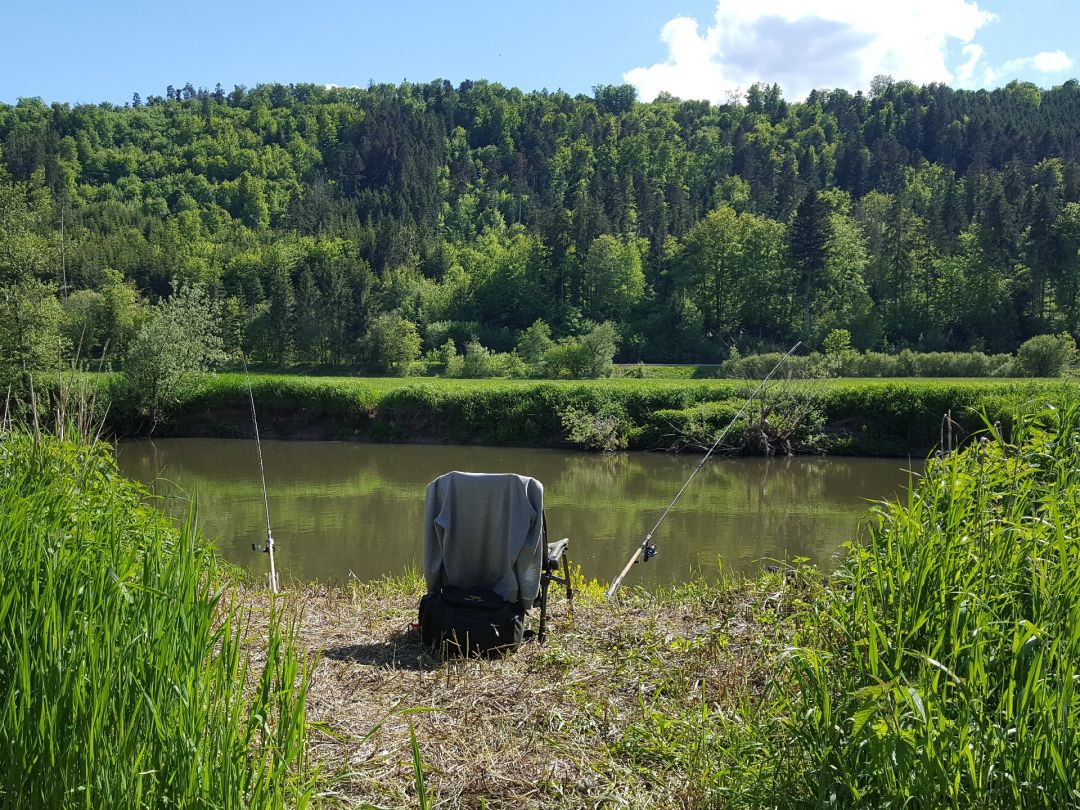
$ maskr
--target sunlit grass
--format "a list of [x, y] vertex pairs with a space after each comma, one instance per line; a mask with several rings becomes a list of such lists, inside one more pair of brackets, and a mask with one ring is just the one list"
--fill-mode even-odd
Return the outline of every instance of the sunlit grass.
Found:
[[1039, 409], [1015, 420], [1011, 440], [992, 430], [964, 452], [932, 462], [910, 501], [878, 510], [867, 547], [854, 548], [847, 563], [799, 619], [807, 627], [786, 658], [794, 687], [775, 708], [785, 718], [786, 757], [779, 776], [801, 806], [920, 807], [1068, 807], [1080, 802], [1075, 774], [1080, 763], [1080, 704], [1075, 684], [1080, 660], [1080, 408], [1072, 401], [1059, 409]]
[[0, 805], [7, 807], [303, 807], [310, 789], [302, 764], [308, 668], [295, 651], [295, 624], [274, 610], [266, 639], [258, 642], [261, 665], [249, 662], [246, 615], [220, 563], [194, 530], [194, 515], [180, 531], [143, 505], [144, 491], [118, 476], [107, 448], [11, 432], [0, 435], [0, 748]]

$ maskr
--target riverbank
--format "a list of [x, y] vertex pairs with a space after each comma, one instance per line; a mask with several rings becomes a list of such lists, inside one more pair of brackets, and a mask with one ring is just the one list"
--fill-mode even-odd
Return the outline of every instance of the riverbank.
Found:
[[[698, 582], [654, 591], [628, 589], [614, 603], [604, 600], [602, 585], [579, 582], [572, 615], [563, 594], [552, 592], [550, 636], [545, 646], [529, 643], [504, 660], [443, 662], [430, 656], [411, 627], [423, 584], [417, 576], [360, 583], [340, 589], [318, 587], [290, 592], [283, 598], [303, 615], [298, 642], [318, 658], [306, 696], [309, 721], [319, 730], [309, 736], [308, 754], [323, 771], [323, 793], [349, 806], [420, 806], [408, 727], [414, 726], [427, 791], [435, 806], [505, 808], [652, 807], [700, 807], [722, 805], [741, 777], [726, 743], [739, 723], [751, 723], [753, 707], [762, 705], [775, 661], [790, 634], [787, 621], [805, 600], [805, 582], [777, 574], [713, 585]], [[265, 609], [270, 597], [252, 590], [250, 604]], [[251, 627], [256, 648], [265, 627]]]
[[[261, 428], [265, 437], [386, 442], [413, 442], [594, 449], [672, 450], [707, 444], [731, 419], [758, 382], [727, 380], [660, 380], [532, 381], [314, 377], [256, 374], [251, 377]], [[752, 452], [827, 452], [837, 454], [890, 456], [923, 455], [940, 442], [944, 413], [952, 411], [957, 440], [981, 428], [980, 412], [1007, 425], [1011, 413], [1034, 399], [1060, 400], [1076, 384], [1058, 380], [936, 380], [905, 378], [777, 382], [767, 387], [753, 412], [767, 442], [749, 432], [741, 419], [729, 439], [733, 447]], [[154, 436], [247, 437], [252, 433], [246, 381], [242, 374], [209, 374], [154, 429]], [[152, 427], [117, 399], [112, 404], [108, 423], [117, 436], [146, 435]]]
[[[714, 585], [694, 582], [650, 593], [633, 589], [606, 603], [599, 583], [581, 583], [573, 616], [558, 598], [548, 646], [528, 645], [506, 661], [440, 661], [429, 658], [409, 628], [421, 586], [417, 577], [355, 585], [349, 590], [308, 590], [287, 597], [304, 615], [300, 644], [323, 654], [311, 678], [308, 707], [324, 732], [309, 741], [309, 754], [322, 766], [328, 795], [353, 803], [504, 807], [805, 807], [826, 804], [845, 807], [1072, 807], [1080, 801], [1073, 776], [1080, 765], [1080, 695], [1073, 686], [1079, 661], [1080, 472], [1075, 462], [1080, 433], [1080, 409], [1073, 401], [1062, 408], [1032, 409], [1014, 421], [1014, 442], [991, 430], [965, 450], [931, 462], [917, 492], [904, 503], [882, 504], [871, 513], [869, 540], [851, 548], [837, 574], [798, 567]], [[266, 594], [251, 593], [254, 604], [266, 604]]]
[[574, 613], [556, 593], [548, 645], [528, 644], [506, 661], [438, 661], [421, 648], [411, 626], [422, 585], [417, 575], [286, 593], [277, 600], [250, 585], [239, 587], [190, 524], [179, 532], [143, 505], [144, 491], [119, 476], [108, 450], [11, 431], [0, 439], [0, 673], [6, 688], [0, 732], [0, 801], [18, 807], [186, 805], [581, 807], [807, 807], [1070, 807], [1079, 805], [1080, 695], [1074, 687], [1080, 660], [1080, 470], [1080, 407], [1073, 399], [1054, 407], [1034, 406], [1012, 419], [1012, 436], [991, 429], [961, 451], [931, 461], [911, 498], [872, 509], [865, 541], [851, 547], [832, 575], [798, 565], [750, 579], [625, 591], [608, 603], [601, 583], [578, 581]]

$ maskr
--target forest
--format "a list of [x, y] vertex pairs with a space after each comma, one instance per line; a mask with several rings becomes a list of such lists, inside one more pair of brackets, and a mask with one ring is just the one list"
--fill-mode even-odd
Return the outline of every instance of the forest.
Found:
[[178, 312], [204, 311], [192, 321], [215, 336], [214, 350], [281, 367], [299, 364], [385, 372], [421, 357], [444, 368], [466, 356], [547, 358], [557, 376], [589, 340], [628, 362], [719, 362], [744, 353], [784, 349], [797, 340], [818, 351], [834, 330], [847, 330], [854, 350], [1011, 352], [1034, 335], [1079, 332], [1080, 306], [1080, 82], [1047, 89], [1017, 82], [993, 91], [965, 91], [880, 78], [867, 93], [816, 90], [800, 103], [786, 102], [777, 86], [754, 85], [741, 98], [719, 105], [664, 96], [643, 104], [630, 86], [596, 86], [592, 96], [514, 89], [483, 81], [341, 87], [278, 84], [208, 90], [187, 84], [123, 104], [67, 104], [28, 99], [0, 107], [0, 351], [14, 369], [55, 366], [58, 351], [122, 361], [144, 322], [187, 288]]

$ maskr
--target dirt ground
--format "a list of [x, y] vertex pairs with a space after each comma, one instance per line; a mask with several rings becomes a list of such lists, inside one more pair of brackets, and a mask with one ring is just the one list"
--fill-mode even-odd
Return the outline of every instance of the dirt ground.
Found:
[[[673, 744], [663, 722], [684, 723], [687, 717], [721, 716], [734, 710], [740, 698], [760, 692], [768, 677], [768, 650], [776, 646], [776, 616], [791, 597], [782, 577], [722, 586], [697, 583], [663, 593], [629, 591], [608, 603], [597, 584], [579, 583], [572, 610], [563, 593], [552, 592], [548, 644], [527, 643], [505, 660], [439, 660], [423, 647], [414, 626], [420, 581], [387, 580], [341, 588], [319, 587], [288, 591], [284, 597], [299, 613], [299, 640], [314, 665], [308, 695], [309, 755], [323, 770], [322, 800], [331, 806], [366, 807], [419, 806], [409, 729], [413, 725], [423, 765], [425, 787], [433, 807], [675, 807], [700, 805], [699, 777], [665, 749]], [[268, 615], [266, 592], [251, 591], [253, 648], [261, 634], [257, 623]]]

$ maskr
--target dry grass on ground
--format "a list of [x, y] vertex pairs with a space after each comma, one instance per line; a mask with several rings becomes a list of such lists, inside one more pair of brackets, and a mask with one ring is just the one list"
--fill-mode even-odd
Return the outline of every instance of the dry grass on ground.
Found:
[[[348, 588], [312, 587], [285, 594], [301, 613], [300, 643], [317, 660], [308, 695], [308, 717], [316, 726], [309, 737], [309, 753], [327, 777], [323, 795], [332, 806], [418, 806], [408, 726], [414, 724], [433, 807], [675, 807], [700, 805], [708, 760], [699, 749], [707, 727], [726, 720], [763, 690], [782, 622], [797, 594], [781, 576], [722, 586], [695, 583], [659, 593], [628, 591], [613, 603], [604, 602], [600, 586], [581, 584], [571, 616], [564, 594], [552, 591], [551, 630], [546, 646], [529, 643], [507, 659], [441, 661], [429, 655], [411, 628], [421, 587], [418, 577], [354, 584]], [[266, 595], [253, 590], [248, 597], [255, 608], [265, 607]], [[251, 639], [263, 637], [261, 628], [253, 626]]]

